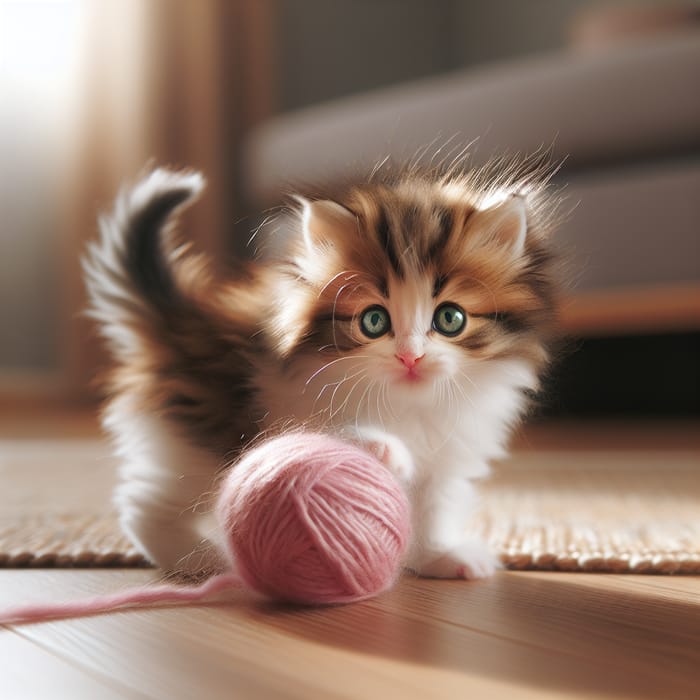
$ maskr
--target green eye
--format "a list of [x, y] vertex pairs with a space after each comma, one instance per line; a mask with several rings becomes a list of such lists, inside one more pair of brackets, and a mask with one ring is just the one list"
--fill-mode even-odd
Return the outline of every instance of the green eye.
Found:
[[433, 329], [446, 336], [456, 336], [465, 328], [467, 320], [466, 313], [458, 306], [452, 303], [445, 303], [438, 307], [435, 312], [433, 318]]
[[389, 314], [382, 306], [372, 306], [365, 310], [362, 314], [360, 321], [362, 332], [368, 337], [374, 339], [386, 334], [390, 330], [391, 324]]

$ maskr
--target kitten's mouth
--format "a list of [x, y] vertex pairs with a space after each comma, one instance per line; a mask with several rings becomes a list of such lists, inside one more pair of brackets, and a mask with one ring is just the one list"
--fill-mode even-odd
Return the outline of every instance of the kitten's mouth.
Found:
[[411, 383], [411, 384], [420, 382], [423, 380], [423, 376], [415, 367], [411, 367], [405, 372], [400, 375], [400, 380], [405, 383]]
[[421, 362], [425, 357], [424, 353], [419, 355], [411, 351], [403, 351], [394, 355], [400, 364], [398, 379], [401, 383], [406, 383], [413, 384], [421, 382], [425, 376], [424, 368]]

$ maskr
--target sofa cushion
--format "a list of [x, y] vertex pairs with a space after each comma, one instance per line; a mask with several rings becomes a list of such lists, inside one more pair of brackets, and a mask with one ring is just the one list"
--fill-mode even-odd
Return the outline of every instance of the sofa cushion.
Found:
[[414, 156], [421, 147], [436, 144], [425, 152], [428, 160], [440, 144], [450, 139], [451, 148], [479, 138], [473, 149], [475, 163], [485, 159], [495, 151], [528, 152], [553, 143], [554, 158], [569, 156], [566, 167], [573, 170], [598, 164], [680, 153], [700, 147], [700, 91], [697, 86], [700, 63], [700, 32], [689, 32], [608, 47], [596, 52], [563, 51], [530, 59], [467, 70], [349, 98], [273, 118], [253, 132], [247, 142], [244, 169], [249, 198], [256, 204], [276, 204], [281, 189], [291, 183], [334, 182], [365, 172], [386, 155], [402, 160]]

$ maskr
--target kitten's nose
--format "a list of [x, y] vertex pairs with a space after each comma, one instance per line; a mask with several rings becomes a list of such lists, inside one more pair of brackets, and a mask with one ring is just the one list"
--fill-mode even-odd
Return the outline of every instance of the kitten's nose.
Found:
[[398, 360], [405, 366], [409, 369], [412, 369], [424, 356], [424, 354], [419, 356], [414, 353], [410, 352], [402, 352], [395, 355]]

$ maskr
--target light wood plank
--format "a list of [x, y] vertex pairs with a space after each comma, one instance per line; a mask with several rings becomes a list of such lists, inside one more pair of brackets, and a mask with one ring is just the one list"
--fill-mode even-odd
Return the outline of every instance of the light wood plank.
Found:
[[[578, 574], [503, 572], [489, 581], [473, 583], [404, 579], [394, 592], [364, 603], [327, 609], [300, 609], [261, 603], [240, 592], [231, 596], [232, 604], [133, 611], [91, 618], [27, 626], [19, 629], [27, 638], [80, 665], [150, 697], [325, 698], [449, 698], [464, 696], [507, 698], [624, 696], [678, 698], [691, 697], [700, 678], [700, 579], [665, 578], [660, 589], [635, 585], [644, 577], [587, 576]], [[50, 590], [58, 598], [105, 590], [148, 579], [150, 572], [55, 572], [50, 573]], [[41, 598], [35, 581], [46, 572], [5, 572], [0, 572], [0, 597]]]
[[100, 679], [9, 629], [0, 629], [0, 697], [6, 700], [115, 700], [129, 698], [138, 699], [139, 695], [130, 693], [124, 688], [116, 688], [107, 681]]
[[[450, 697], [465, 688], [478, 693], [479, 697], [510, 697], [514, 690], [509, 682], [499, 679], [464, 678], [459, 669], [443, 669], [413, 664], [411, 660], [384, 658], [372, 649], [345, 648], [349, 640], [340, 636], [335, 644], [315, 639], [313, 632], [319, 615], [333, 617], [341, 609], [313, 610], [292, 610], [266, 605], [239, 594], [232, 605], [207, 608], [180, 608], [130, 612], [92, 618], [28, 626], [22, 630], [29, 638], [94, 669], [132, 685], [133, 689], [155, 698], [289, 698]], [[68, 594], [68, 580], [60, 586], [61, 575], [77, 572], [56, 572], [52, 577], [52, 590]], [[395, 636], [403, 627], [389, 626], [380, 637], [401, 644], [405, 643]], [[81, 593], [87, 578], [100, 579], [99, 572], [84, 572], [79, 581]], [[291, 631], [276, 623], [285, 619], [297, 620]], [[534, 698], [539, 696], [526, 688], [519, 697]], [[376, 630], [361, 624], [362, 632], [373, 634]], [[36, 599], [36, 590], [29, 597], [24, 589], [23, 600]], [[144, 572], [132, 572], [137, 575], [118, 578], [140, 579]], [[310, 621], [309, 634], [303, 629]]]

